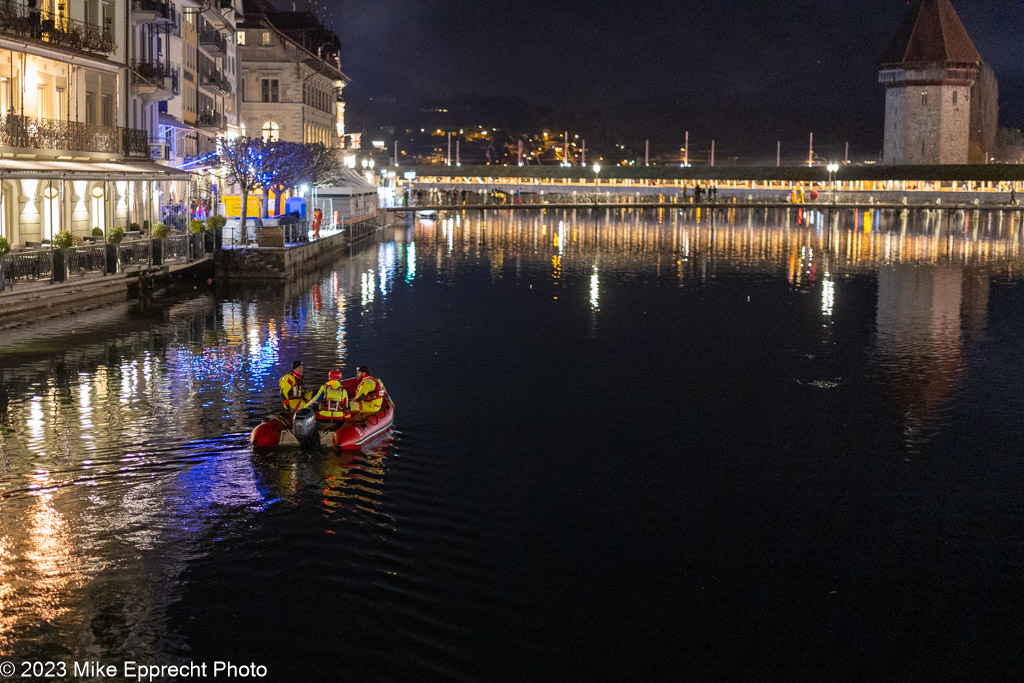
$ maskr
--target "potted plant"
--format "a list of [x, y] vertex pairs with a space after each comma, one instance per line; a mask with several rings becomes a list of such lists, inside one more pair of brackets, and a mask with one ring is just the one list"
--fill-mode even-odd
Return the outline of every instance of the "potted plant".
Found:
[[196, 219], [192, 219], [189, 226], [189, 231], [194, 234], [202, 231], [206, 229], [206, 227], [203, 221]]
[[142, 228], [143, 234], [151, 234], [151, 225], [149, 219], [143, 221]]
[[99, 227], [94, 227], [92, 230], [92, 236], [95, 237], [103, 237], [104, 233], [102, 229]]
[[152, 237], [156, 239], [165, 239], [168, 235], [171, 227], [159, 221], [153, 228], [152, 233]]
[[11, 249], [11, 245], [7, 239], [1, 236], [0, 237], [0, 256], [3, 256], [9, 253]]
[[67, 259], [66, 250], [74, 245], [74, 238], [70, 232], [66, 230], [62, 230], [55, 235], [51, 241], [51, 245], [53, 252], [53, 281], [60, 282], [66, 281], [67, 277]]
[[114, 227], [109, 230], [107, 236], [106, 255], [107, 269], [107, 273], [114, 274], [117, 272], [118, 264], [118, 244], [123, 240], [124, 232], [122, 228], [118, 227]]
[[74, 244], [74, 237], [68, 230], [62, 230], [55, 235], [52, 239], [52, 249], [66, 249], [72, 247]]
[[225, 216], [221, 215], [213, 215], [208, 218], [206, 222], [206, 230], [204, 234], [204, 247], [206, 251], [211, 253], [215, 251], [217, 241], [220, 237], [220, 231], [226, 224], [227, 220]]

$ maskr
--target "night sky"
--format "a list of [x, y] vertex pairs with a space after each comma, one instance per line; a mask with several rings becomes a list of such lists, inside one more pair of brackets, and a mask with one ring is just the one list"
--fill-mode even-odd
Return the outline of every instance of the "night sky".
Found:
[[[608, 121], [619, 133], [650, 138], [660, 145], [677, 144], [686, 129], [695, 145], [714, 137], [721, 152], [774, 155], [776, 139], [805, 150], [808, 132], [815, 131], [817, 146], [850, 144], [864, 156], [882, 146], [883, 88], [877, 84], [877, 60], [907, 11], [906, 0], [801, 0], [778, 2], [731, 0], [668, 1], [574, 0], [321, 0], [322, 15], [343, 40], [343, 68], [353, 81], [346, 93], [352, 112], [359, 112], [361, 98], [391, 94], [398, 98], [465, 94], [500, 95]], [[1024, 47], [1017, 34], [1024, 25], [1023, 0], [952, 0], [979, 51], [1000, 79], [1000, 125], [1024, 126]]]

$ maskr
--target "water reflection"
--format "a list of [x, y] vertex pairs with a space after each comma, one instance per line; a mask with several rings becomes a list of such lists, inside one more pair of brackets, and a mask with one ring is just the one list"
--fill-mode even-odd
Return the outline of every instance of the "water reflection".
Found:
[[[741, 333], [756, 334], [757, 325], [786, 325], [793, 338], [808, 333], [826, 365], [841, 323], [859, 316], [857, 285], [870, 292], [870, 359], [904, 423], [907, 449], [918, 449], [941, 427], [965, 379], [964, 348], [987, 328], [991, 278], [1011, 274], [1021, 266], [1019, 215], [797, 210], [736, 211], [727, 209], [459, 214], [417, 223], [321, 272], [271, 287], [242, 286], [173, 301], [155, 316], [142, 319], [121, 308], [84, 314], [74, 321], [3, 333], [0, 363], [0, 648], [6, 653], [60, 647], [91, 656], [120, 652], [138, 657], [172, 649], [160, 609], [181, 596], [181, 574], [190, 562], [216, 554], [220, 539], [245, 534], [283, 502], [292, 510], [314, 509], [322, 525], [295, 533], [351, 533], [352, 527], [397, 530], [401, 526], [388, 499], [394, 447], [353, 455], [251, 454], [244, 439], [254, 424], [277, 407], [276, 379], [295, 358], [304, 357], [313, 382], [329, 369], [347, 367], [351, 353], [386, 355], [412, 392], [439, 353], [467, 354], [470, 362], [444, 363], [446, 372], [478, 371], [498, 358], [519, 360], [534, 371], [573, 371], [574, 363], [588, 354], [609, 365], [624, 353], [608, 340], [625, 327], [631, 354], [635, 337], [644, 338], [667, 319], [677, 320], [732, 300], [767, 298], [777, 307], [767, 316], [740, 320]], [[515, 323], [518, 315], [543, 333], [553, 329], [540, 358], [526, 358], [522, 340], [481, 328]], [[431, 385], [417, 436], [443, 464], [447, 435], [423, 428], [437, 419], [437, 391]], [[419, 323], [449, 306], [455, 310], [445, 330], [400, 328], [395, 335], [381, 321], [428, 310]], [[661, 318], [641, 327], [626, 314], [637, 310], [640, 293], [662, 298]], [[726, 356], [697, 364], [686, 380], [751, 363]], [[399, 489], [396, 498], [434, 503], [432, 487]], [[493, 378], [462, 375], [467, 392]], [[683, 327], [695, 348], [718, 346]], [[557, 357], [558, 339], [570, 339], [571, 357]], [[492, 304], [507, 317], [490, 320]], [[751, 387], [759, 396], [778, 387]], [[460, 515], [437, 515], [433, 525]]]
[[883, 265], [878, 271], [878, 301], [876, 321], [876, 358], [894, 400], [905, 417], [906, 439], [908, 446], [915, 447], [926, 440], [925, 431], [940, 426], [946, 421], [951, 399], [963, 378], [964, 367], [963, 354], [965, 319], [973, 321], [970, 327], [976, 330], [983, 329], [987, 318], [989, 281], [959, 265]]

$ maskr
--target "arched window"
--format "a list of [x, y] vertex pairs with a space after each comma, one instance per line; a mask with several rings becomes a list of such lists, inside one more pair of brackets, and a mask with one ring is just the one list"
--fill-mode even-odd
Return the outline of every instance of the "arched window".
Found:
[[268, 121], [263, 124], [262, 131], [262, 136], [264, 140], [274, 142], [279, 141], [279, 135], [280, 131], [278, 122], [273, 121]]

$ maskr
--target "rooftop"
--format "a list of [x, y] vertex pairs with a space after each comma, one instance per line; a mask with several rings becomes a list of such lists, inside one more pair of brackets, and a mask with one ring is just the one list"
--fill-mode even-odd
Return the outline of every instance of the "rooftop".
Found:
[[940, 68], [978, 66], [983, 61], [980, 55], [949, 0], [914, 0], [904, 21], [882, 56], [881, 68]]

